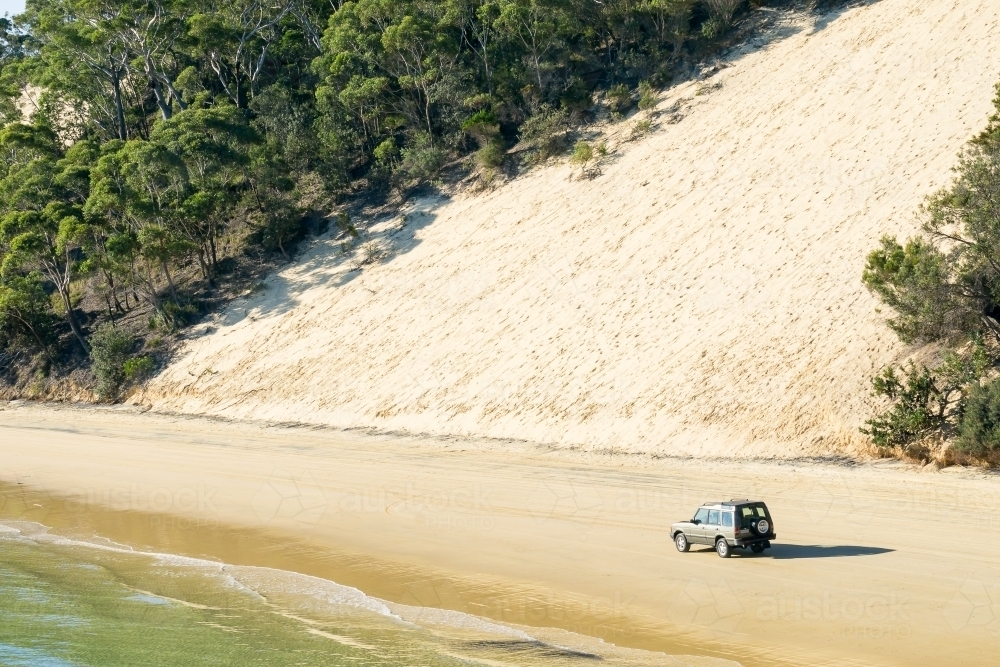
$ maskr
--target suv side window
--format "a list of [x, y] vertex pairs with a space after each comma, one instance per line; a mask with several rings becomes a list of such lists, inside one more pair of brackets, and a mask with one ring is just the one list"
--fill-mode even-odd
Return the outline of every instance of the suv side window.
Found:
[[708, 525], [720, 525], [720, 512], [717, 510], [712, 510], [709, 512]]
[[722, 512], [722, 527], [733, 527], [733, 514], [730, 512]]
[[697, 512], [694, 518], [697, 521], [701, 524], [705, 524], [708, 520], [709, 510], [705, 508], [700, 508]]

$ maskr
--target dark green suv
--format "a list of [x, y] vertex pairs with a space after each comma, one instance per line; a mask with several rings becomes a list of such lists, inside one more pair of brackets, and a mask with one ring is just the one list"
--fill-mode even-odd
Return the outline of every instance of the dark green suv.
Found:
[[692, 519], [672, 524], [671, 535], [678, 551], [687, 553], [692, 545], [713, 546], [720, 557], [728, 559], [734, 548], [744, 549], [749, 547], [753, 553], [758, 554], [771, 547], [771, 541], [775, 539], [774, 523], [764, 502], [745, 499], [734, 499], [727, 502], [709, 502], [699, 508]]

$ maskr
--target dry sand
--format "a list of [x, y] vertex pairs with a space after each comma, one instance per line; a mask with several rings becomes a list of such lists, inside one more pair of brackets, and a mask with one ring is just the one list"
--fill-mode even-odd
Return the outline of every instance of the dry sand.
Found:
[[[990, 662], [1000, 630], [1000, 578], [996, 564], [1000, 479], [961, 469], [927, 473], [893, 462], [844, 467], [795, 463], [727, 462], [600, 456], [533, 446], [441, 439], [389, 439], [318, 429], [263, 427], [122, 411], [22, 406], [0, 409], [0, 518], [27, 518], [88, 539], [96, 535], [137, 547], [214, 558], [233, 564], [272, 566], [333, 579], [432, 618], [438, 608], [462, 611], [514, 625], [561, 628], [637, 648], [734, 659], [745, 665], [979, 666]], [[701, 502], [736, 495], [762, 496], [771, 508], [779, 540], [766, 555], [720, 559], [709, 549], [677, 554], [668, 533], [671, 521], [688, 517]]]
[[824, 16], [781, 15], [774, 29], [725, 61], [716, 75], [666, 90], [651, 134], [635, 142], [620, 142], [633, 120], [605, 128], [613, 153], [596, 179], [584, 180], [565, 162], [536, 169], [492, 192], [418, 201], [374, 229], [375, 241], [393, 246], [392, 256], [356, 271], [332, 238], [321, 239], [294, 264], [267, 280], [264, 291], [239, 302], [198, 331], [139, 401], [164, 410], [435, 434], [460, 434], [672, 454], [781, 456], [855, 451], [863, 444], [857, 429], [871, 412], [868, 379], [879, 367], [906, 355], [859, 281], [864, 258], [883, 233], [908, 235], [918, 228], [915, 212], [923, 198], [946, 182], [961, 146], [985, 125], [1000, 66], [1000, 4], [993, 0], [880, 0]]

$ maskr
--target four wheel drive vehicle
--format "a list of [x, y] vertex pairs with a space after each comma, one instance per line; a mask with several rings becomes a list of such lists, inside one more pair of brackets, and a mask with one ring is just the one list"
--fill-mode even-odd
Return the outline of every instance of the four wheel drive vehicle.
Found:
[[703, 504], [691, 520], [671, 524], [671, 535], [678, 551], [687, 552], [691, 545], [702, 545], [713, 546], [720, 557], [728, 559], [734, 548], [744, 549], [749, 547], [753, 553], [760, 553], [771, 546], [771, 540], [776, 539], [773, 521], [764, 502], [745, 499], [734, 499], [727, 502], [714, 502]]

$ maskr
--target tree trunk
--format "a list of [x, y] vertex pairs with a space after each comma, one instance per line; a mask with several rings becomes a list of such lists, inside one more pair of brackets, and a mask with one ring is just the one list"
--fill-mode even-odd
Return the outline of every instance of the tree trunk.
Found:
[[170, 292], [175, 304], [180, 305], [179, 300], [174, 283], [170, 272], [168, 266], [167, 262], [163, 261], [161, 265], [167, 280]]
[[47, 345], [43, 342], [41, 338], [35, 330], [30, 324], [30, 321], [16, 313], [15, 316], [31, 333], [40, 347], [42, 351], [52, 364], [56, 363]]
[[127, 140], [127, 129], [125, 120], [120, 81], [120, 71], [116, 70], [112, 77], [113, 85], [114, 101], [116, 109], [116, 118], [118, 133], [118, 138], [123, 141]]
[[169, 120], [172, 115], [172, 109], [164, 96], [162, 88], [160, 84], [156, 79], [152, 79], [152, 83], [157, 105], [160, 110], [163, 120]]
[[66, 317], [71, 329], [84, 350], [89, 356], [90, 352], [90, 348], [76, 319], [73, 309], [68, 288], [66, 288], [60, 285], [58, 290], [66, 310]]
[[[106, 269], [102, 267], [102, 272], [104, 276], [110, 292], [110, 299], [113, 303], [114, 307], [119, 314], [124, 313], [122, 305], [117, 295], [117, 288], [115, 284], [114, 278], [112, 273]], [[127, 290], [126, 292], [126, 302], [127, 300]]]
[[[138, 272], [139, 279], [145, 283], [149, 296], [148, 300], [154, 311], [160, 315], [163, 319], [164, 323], [173, 326], [173, 320], [165, 310], [157, 294], [156, 286], [152, 276], [153, 271], [148, 262], [145, 262], [145, 272]], [[138, 303], [138, 295], [134, 295]]]
[[199, 244], [197, 255], [199, 266], [204, 280], [210, 281], [210, 273], [207, 259], [206, 244]]
[[165, 79], [165, 84], [171, 97], [176, 101], [179, 107], [182, 111], [187, 109], [187, 104], [183, 101], [182, 97], [169, 80], [170, 79]]
[[542, 95], [544, 91], [542, 82], [540, 74], [540, 57], [537, 51], [537, 47], [534, 46], [534, 40], [533, 38], [532, 57], [533, 61], [536, 72], [536, 78], [538, 83], [539, 89], [539, 94]]
[[425, 118], [427, 126], [430, 143], [432, 148], [434, 147], [434, 143], [430, 113], [430, 99], [429, 92], [425, 88], [424, 97], [425, 101], [424, 108]]
[[211, 268], [213, 277], [218, 268], [216, 237], [216, 233], [213, 225], [209, 238], [209, 242], [211, 253]]
[[238, 109], [247, 109], [247, 104], [245, 98], [245, 93], [238, 70], [235, 75], [235, 89], [236, 97], [235, 102]]

